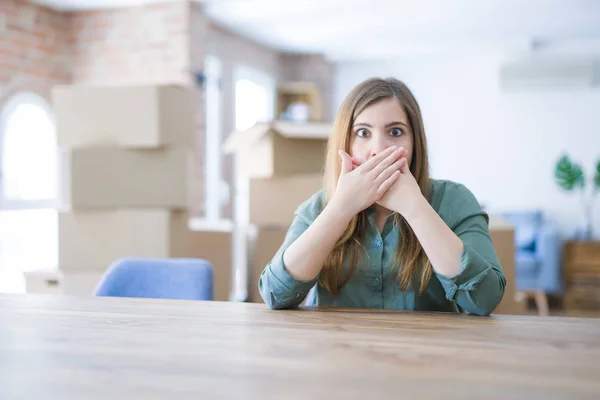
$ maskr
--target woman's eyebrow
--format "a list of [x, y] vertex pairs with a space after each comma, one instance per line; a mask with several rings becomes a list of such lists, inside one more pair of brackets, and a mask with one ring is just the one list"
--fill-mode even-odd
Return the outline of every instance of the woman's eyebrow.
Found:
[[395, 122], [391, 122], [385, 125], [386, 128], [393, 126], [400, 125], [404, 125], [402, 126], [408, 127], [408, 126], [405, 122], [401, 121], [393, 121]]
[[[406, 127], [409, 125], [402, 121], [392, 121], [394, 122], [387, 123], [384, 128], [388, 128], [392, 126], [402, 125]], [[372, 125], [365, 122], [360, 122], [353, 125], [354, 127], [365, 126], [363, 127], [373, 128], [373, 126]]]

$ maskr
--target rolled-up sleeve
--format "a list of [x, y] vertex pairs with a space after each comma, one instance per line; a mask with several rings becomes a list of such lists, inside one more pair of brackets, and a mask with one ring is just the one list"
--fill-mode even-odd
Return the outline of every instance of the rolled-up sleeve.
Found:
[[501, 301], [505, 292], [506, 280], [489, 233], [487, 214], [482, 210], [472, 194], [462, 185], [456, 199], [460, 199], [460, 211], [453, 214], [459, 218], [450, 226], [464, 244], [459, 272], [454, 276], [448, 276], [435, 272], [444, 289], [448, 300], [454, 302], [464, 310], [470, 313], [480, 315], [490, 315]]
[[273, 258], [266, 266], [260, 276], [258, 284], [260, 293], [263, 300], [270, 308], [275, 309], [293, 308], [299, 306], [304, 300], [311, 289], [317, 283], [319, 276], [307, 281], [294, 279], [285, 267], [283, 256], [288, 247], [308, 228], [316, 216], [311, 212], [314, 208], [313, 203], [318, 199], [311, 199], [299, 207], [295, 214], [294, 220], [287, 232], [283, 243]]

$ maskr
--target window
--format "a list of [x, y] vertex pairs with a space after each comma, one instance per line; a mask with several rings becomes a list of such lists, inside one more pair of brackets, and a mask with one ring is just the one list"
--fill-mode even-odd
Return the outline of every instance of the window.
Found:
[[[255, 70], [244, 67], [237, 67], [234, 73], [235, 91], [235, 129], [239, 131], [251, 128], [255, 123], [268, 121], [273, 118], [275, 93], [276, 88], [274, 79], [268, 75]], [[234, 216], [235, 228], [233, 236], [233, 261], [235, 266], [236, 294], [236, 299], [245, 299], [247, 295], [247, 279], [248, 275], [247, 256], [247, 226], [249, 222], [249, 182], [247, 178], [237, 177], [235, 184], [234, 207]]]
[[275, 83], [273, 79], [267, 75], [244, 67], [240, 67], [236, 70], [235, 89], [235, 130], [245, 130], [251, 128], [255, 123], [267, 121], [273, 118]]
[[50, 108], [45, 100], [33, 93], [19, 93], [9, 100], [0, 113], [0, 292], [25, 292], [25, 285], [23, 272], [27, 270], [53, 268], [58, 267], [58, 214], [56, 209], [57, 199], [57, 153], [55, 129]]

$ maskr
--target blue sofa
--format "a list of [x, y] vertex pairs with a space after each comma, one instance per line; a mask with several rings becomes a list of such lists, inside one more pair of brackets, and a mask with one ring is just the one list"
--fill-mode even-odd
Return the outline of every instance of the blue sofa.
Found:
[[516, 282], [517, 290], [521, 292], [542, 292], [546, 294], [560, 295], [563, 291], [563, 284], [561, 263], [562, 259], [561, 242], [556, 227], [544, 220], [542, 211], [536, 210], [532, 211], [508, 212], [502, 215], [515, 226], [516, 274]]

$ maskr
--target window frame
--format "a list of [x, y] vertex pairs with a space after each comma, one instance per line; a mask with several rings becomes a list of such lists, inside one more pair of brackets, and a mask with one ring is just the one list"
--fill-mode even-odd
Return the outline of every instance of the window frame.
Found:
[[[223, 62], [216, 56], [208, 53], [205, 58], [205, 74], [206, 78], [205, 95], [205, 113], [206, 117], [205, 138], [205, 144], [204, 187], [205, 195], [204, 202], [205, 206], [204, 213], [204, 219], [207, 221], [220, 221], [222, 214], [222, 203], [221, 205], [223, 174], [221, 148], [223, 137], [223, 94], [221, 85], [223, 74]], [[213, 100], [217, 100], [214, 105]], [[213, 99], [211, 93], [215, 98]]]
[[[32, 104], [41, 108], [47, 115], [50, 121], [56, 126], [54, 115], [51, 105], [41, 96], [33, 92], [23, 91], [12, 95], [3, 105], [0, 111], [0, 211], [7, 210], [17, 210], [40, 209], [52, 208], [57, 209], [59, 205], [59, 188], [57, 188], [56, 197], [52, 199], [26, 200], [22, 200], [6, 199], [4, 193], [4, 186], [2, 182], [3, 177], [2, 164], [2, 159], [4, 155], [4, 141], [8, 122], [12, 114], [18, 106], [24, 103]], [[56, 169], [58, 175], [59, 171], [58, 147], [57, 146], [57, 162]], [[59, 179], [56, 184], [59, 185]], [[56, 131], [55, 133], [55, 141], [56, 139]]]

